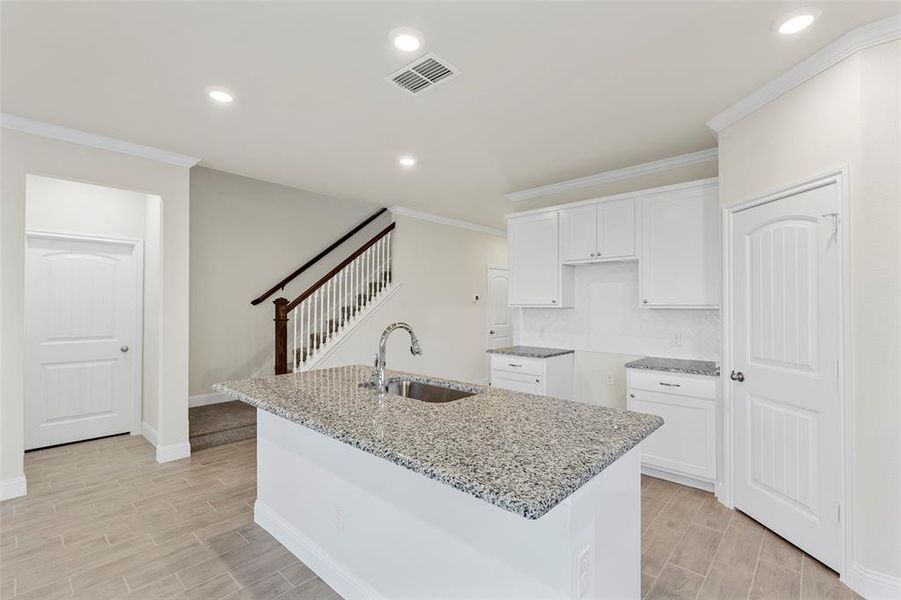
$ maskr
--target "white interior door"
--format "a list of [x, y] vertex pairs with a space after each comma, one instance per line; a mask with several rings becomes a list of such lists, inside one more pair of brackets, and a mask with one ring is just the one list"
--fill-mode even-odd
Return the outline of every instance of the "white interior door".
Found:
[[506, 267], [488, 266], [487, 294], [488, 310], [488, 348], [493, 349], [512, 346], [512, 326], [511, 313], [508, 303], [508, 271]]
[[841, 350], [839, 196], [838, 184], [833, 183], [735, 213], [733, 220], [732, 257], [733, 362], [732, 387], [734, 403], [734, 502], [737, 507], [832, 568], [839, 569], [841, 552], [840, 505], [842, 494], [842, 413], [839, 373]]
[[29, 233], [26, 238], [25, 298], [26, 302], [25, 448], [30, 449], [132, 431], [137, 415], [140, 396], [140, 345], [141, 249], [139, 243]]

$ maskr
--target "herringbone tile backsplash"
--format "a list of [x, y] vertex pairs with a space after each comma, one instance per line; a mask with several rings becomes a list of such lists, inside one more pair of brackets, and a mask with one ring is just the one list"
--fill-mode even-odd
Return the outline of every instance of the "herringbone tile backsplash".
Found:
[[575, 268], [575, 309], [521, 309], [516, 312], [516, 343], [523, 344], [573, 348], [577, 350], [634, 355], [646, 355], [719, 361], [721, 352], [722, 326], [719, 310], [670, 310], [642, 308], [639, 304], [638, 263], [607, 263], [581, 266]]

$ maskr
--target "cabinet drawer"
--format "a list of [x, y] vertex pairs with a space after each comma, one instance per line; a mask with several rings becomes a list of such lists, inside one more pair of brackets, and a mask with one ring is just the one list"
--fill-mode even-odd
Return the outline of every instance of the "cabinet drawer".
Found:
[[530, 374], [507, 371], [492, 370], [491, 375], [491, 383], [492, 387], [500, 388], [518, 392], [539, 395], [546, 395], [546, 389], [545, 381], [543, 377]]
[[673, 394], [715, 400], [717, 395], [717, 385], [716, 378], [712, 377], [696, 376], [647, 370], [629, 369], [629, 387], [655, 392]]
[[491, 355], [491, 370], [508, 371], [510, 372], [527, 374], [544, 377], [545, 373], [546, 360], [541, 359], [504, 355]]

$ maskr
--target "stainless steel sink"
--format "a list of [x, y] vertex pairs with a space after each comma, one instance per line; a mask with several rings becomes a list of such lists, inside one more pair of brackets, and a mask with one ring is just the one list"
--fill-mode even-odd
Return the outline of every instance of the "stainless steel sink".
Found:
[[418, 400], [428, 402], [440, 403], [449, 402], [476, 395], [477, 392], [456, 389], [424, 383], [407, 379], [393, 379], [388, 382], [386, 387], [387, 393]]

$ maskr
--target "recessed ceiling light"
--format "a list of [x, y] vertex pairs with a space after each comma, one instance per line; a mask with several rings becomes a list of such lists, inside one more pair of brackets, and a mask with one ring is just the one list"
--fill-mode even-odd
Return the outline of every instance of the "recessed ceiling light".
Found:
[[407, 27], [400, 27], [391, 31], [389, 36], [396, 48], [404, 52], [413, 52], [419, 49], [422, 44], [422, 35], [414, 29]]
[[211, 87], [206, 89], [207, 95], [213, 100], [220, 103], [231, 103], [234, 99], [232, 94], [228, 91], [222, 88], [215, 87]]
[[777, 29], [780, 34], [788, 35], [797, 33], [809, 27], [816, 19], [820, 13], [819, 9], [812, 8], [808, 8], [791, 12], [783, 17], [777, 24]]
[[412, 156], [408, 155], [403, 156], [399, 157], [398, 161], [401, 166], [406, 167], [413, 167], [416, 163], [416, 158]]

